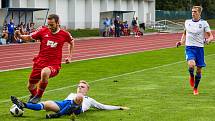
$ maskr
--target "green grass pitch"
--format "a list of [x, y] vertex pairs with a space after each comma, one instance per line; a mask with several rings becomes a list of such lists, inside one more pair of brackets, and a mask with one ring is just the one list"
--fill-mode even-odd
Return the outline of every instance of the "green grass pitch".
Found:
[[[92, 109], [78, 116], [76, 116], [75, 121], [211, 121], [215, 120], [215, 74], [215, 44], [205, 46], [205, 58], [207, 67], [203, 69], [203, 75], [200, 83], [199, 90], [200, 95], [193, 97], [192, 90], [189, 85], [188, 78], [187, 65], [184, 59], [184, 47], [156, 50], [118, 56], [75, 62], [68, 65], [64, 64], [60, 73], [57, 77], [50, 79], [48, 86], [42, 100], [62, 100], [71, 92], [75, 92], [76, 89], [75, 84], [80, 80], [87, 80], [91, 87], [88, 95], [96, 100], [105, 104], [120, 105], [129, 107], [131, 109], [124, 111], [120, 110], [110, 111], [105, 111]], [[23, 101], [27, 101], [28, 91], [26, 87], [28, 77], [31, 69], [25, 69], [16, 71], [0, 72], [0, 121], [45, 121], [45, 114], [51, 112], [41, 111], [33, 111], [26, 109], [22, 117], [14, 117], [9, 114], [9, 109], [12, 104], [9, 99], [11, 95], [19, 96]], [[64, 116], [58, 119], [52, 119], [50, 120], [63, 121], [67, 121], [71, 120], [71, 116]]]

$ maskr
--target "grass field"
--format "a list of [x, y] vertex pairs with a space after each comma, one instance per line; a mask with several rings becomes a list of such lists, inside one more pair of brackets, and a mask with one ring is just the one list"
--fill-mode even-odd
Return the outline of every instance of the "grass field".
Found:
[[[76, 121], [211, 121], [215, 120], [215, 88], [215, 74], [215, 44], [205, 46], [205, 58], [208, 66], [203, 69], [203, 73], [202, 82], [200, 83], [199, 96], [193, 96], [188, 80], [187, 66], [184, 60], [184, 47], [157, 50], [119, 56], [75, 62], [68, 65], [64, 65], [59, 75], [54, 78], [49, 80], [49, 84], [45, 94], [44, 95], [43, 100], [63, 100], [71, 91], [76, 92], [75, 84], [82, 79], [86, 80], [90, 83], [91, 87], [90, 91], [88, 95], [100, 102], [107, 104], [127, 106], [131, 110], [101, 111], [92, 109], [85, 113], [80, 115], [75, 118]], [[14, 95], [22, 98], [25, 102], [27, 99], [28, 92], [26, 87], [28, 75], [32, 69], [24, 69], [22, 70], [3, 72], [0, 73], [0, 113], [1, 121], [46, 121], [45, 117], [46, 111], [31, 111], [26, 109], [23, 117], [16, 118], [11, 116], [9, 112], [9, 109], [12, 104], [9, 100], [10, 95]], [[64, 116], [58, 119], [51, 119], [58, 121], [66, 121], [70, 120], [70, 116]]]

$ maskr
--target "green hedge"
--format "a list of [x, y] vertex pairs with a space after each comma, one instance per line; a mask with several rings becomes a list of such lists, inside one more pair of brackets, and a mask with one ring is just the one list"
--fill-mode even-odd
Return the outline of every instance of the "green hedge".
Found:
[[68, 30], [71, 34], [72, 36], [76, 38], [79, 37], [94, 37], [99, 36], [99, 29], [78, 29], [76, 30]]

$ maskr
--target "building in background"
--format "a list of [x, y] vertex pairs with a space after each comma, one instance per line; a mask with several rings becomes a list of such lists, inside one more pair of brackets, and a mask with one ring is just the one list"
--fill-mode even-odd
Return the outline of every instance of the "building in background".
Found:
[[[0, 7], [3, 8], [7, 7], [14, 8], [49, 8], [49, 13], [54, 13], [59, 15], [61, 19], [61, 25], [66, 27], [67, 28], [77, 29], [78, 28], [99, 28], [100, 16], [100, 12], [113, 11], [135, 11], [135, 16], [137, 16], [139, 20], [139, 23], [145, 23], [154, 22], [155, 20], [155, 0], [0, 0]], [[40, 19], [42, 18], [37, 18]]]

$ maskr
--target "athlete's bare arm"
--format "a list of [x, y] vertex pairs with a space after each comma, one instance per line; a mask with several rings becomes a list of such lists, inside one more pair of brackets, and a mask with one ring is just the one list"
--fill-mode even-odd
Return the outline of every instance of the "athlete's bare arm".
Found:
[[22, 35], [20, 31], [21, 30], [16, 30], [15, 32], [15, 36], [16, 38], [20, 38], [21, 40], [28, 41], [29, 41], [34, 39], [29, 35]]
[[206, 42], [207, 44], [210, 43], [213, 39], [214, 38], [212, 33], [211, 32], [211, 31], [207, 32], [206, 33]]
[[185, 29], [182, 35], [181, 40], [176, 43], [177, 48], [178, 47], [185, 43], [186, 37], [186, 31]]
[[71, 62], [71, 60], [74, 50], [74, 40], [71, 36], [72, 40], [72, 41], [68, 43], [68, 48], [69, 54], [67, 58], [65, 60], [67, 64]]
[[186, 35], [186, 31], [185, 29], [182, 35], [181, 40], [180, 39], [181, 44], [184, 44], [185, 43]]

